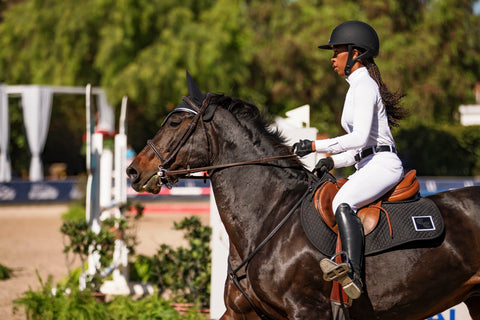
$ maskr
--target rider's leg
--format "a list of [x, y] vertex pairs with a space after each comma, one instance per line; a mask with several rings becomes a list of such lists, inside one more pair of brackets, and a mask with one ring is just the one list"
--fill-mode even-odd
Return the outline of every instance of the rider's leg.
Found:
[[335, 256], [330, 259], [325, 258], [319, 263], [324, 274], [324, 279], [328, 281], [335, 280], [341, 284], [345, 292], [350, 298], [355, 299], [359, 298], [361, 294], [363, 285], [361, 279], [363, 268], [364, 237], [363, 232], [363, 227], [360, 220], [355, 214], [348, 204], [344, 203], [339, 205], [335, 215], [339, 230], [339, 234], [342, 244], [342, 254], [347, 259], [342, 263], [335, 262]]
[[324, 273], [324, 280], [334, 280], [340, 282], [344, 287], [345, 292], [352, 298], [358, 298], [361, 292], [361, 277], [363, 270], [363, 255], [364, 245], [363, 228], [360, 221], [355, 212], [362, 207], [372, 202], [389, 190], [401, 179], [403, 172], [401, 164], [395, 154], [384, 153], [376, 155], [375, 159], [368, 160], [365, 165], [362, 162], [358, 169], [341, 188], [335, 197], [332, 204], [339, 229], [339, 235], [342, 242], [342, 249], [347, 253], [350, 264], [344, 263], [338, 264], [334, 262], [334, 259], [325, 259], [321, 261], [321, 267]]
[[346, 273], [348, 278], [343, 280], [342, 286], [347, 295], [353, 299], [355, 299], [359, 297], [362, 291], [362, 278], [364, 254], [364, 240], [363, 227], [361, 221], [347, 203], [342, 203], [338, 208], [335, 215], [339, 231], [339, 235], [342, 243], [342, 250], [346, 252], [349, 266], [349, 271]]

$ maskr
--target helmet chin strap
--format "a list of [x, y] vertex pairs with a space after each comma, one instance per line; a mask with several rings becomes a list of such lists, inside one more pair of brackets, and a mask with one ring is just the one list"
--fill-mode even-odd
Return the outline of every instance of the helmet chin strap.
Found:
[[353, 53], [353, 47], [350, 43], [348, 46], [348, 56], [344, 71], [345, 75], [345, 76], [349, 76], [351, 72], [351, 69], [354, 64], [356, 60], [357, 59], [352, 59]]
[[349, 44], [348, 47], [348, 56], [345, 68], [344, 70], [345, 76], [349, 76], [351, 74], [351, 70], [353, 66], [356, 62], [357, 60], [362, 58], [367, 55], [367, 51], [364, 52], [355, 58], [352, 59], [353, 55], [353, 45]]

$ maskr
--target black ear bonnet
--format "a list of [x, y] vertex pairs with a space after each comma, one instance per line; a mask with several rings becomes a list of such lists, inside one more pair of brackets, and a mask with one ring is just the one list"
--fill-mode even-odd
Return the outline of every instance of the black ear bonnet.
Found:
[[[171, 114], [178, 112], [188, 112], [196, 115], [200, 109], [204, 100], [205, 100], [207, 94], [201, 92], [201, 91], [194, 81], [190, 74], [189, 74], [187, 70], [186, 74], [187, 84], [189, 92], [188, 98], [198, 107], [195, 109], [189, 104], [185, 101], [183, 101], [173, 110], [168, 114], [164, 121], [162, 125], [164, 124]], [[209, 104], [203, 114], [202, 118], [204, 122], [208, 122], [212, 120], [216, 111], [217, 105], [213, 104]]]

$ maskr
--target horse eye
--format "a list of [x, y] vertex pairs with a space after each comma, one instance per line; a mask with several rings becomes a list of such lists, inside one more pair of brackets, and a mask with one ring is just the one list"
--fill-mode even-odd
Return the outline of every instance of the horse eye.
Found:
[[181, 123], [182, 121], [178, 119], [172, 119], [169, 123], [169, 127], [174, 127], [172, 128], [178, 127]]

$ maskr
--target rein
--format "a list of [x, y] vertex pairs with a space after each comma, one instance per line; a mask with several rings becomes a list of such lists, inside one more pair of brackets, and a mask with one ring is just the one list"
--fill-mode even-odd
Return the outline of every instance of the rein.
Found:
[[[280, 229], [289, 219], [300, 205], [309, 193], [313, 191], [313, 188], [310, 186], [282, 220], [280, 222], [260, 244], [250, 254], [237, 268], [233, 269], [231, 265], [230, 260], [228, 260], [228, 273], [230, 278], [238, 289], [246, 299], [249, 303], [252, 308], [257, 314], [261, 319], [271, 319], [263, 313], [254, 303], [250, 297], [247, 294], [241, 287], [239, 281], [243, 279], [247, 278], [246, 269], [248, 266], [248, 264], [253, 258], [273, 237]], [[245, 267], [245, 275], [239, 277], [237, 274], [241, 268]]]
[[[208, 93], [202, 104], [201, 108], [199, 108], [187, 97], [183, 97], [183, 100], [189, 104], [194, 110], [198, 112], [195, 116], [192, 121], [187, 127], [181, 138], [177, 143], [166, 159], [163, 157], [154, 144], [152, 140], [147, 140], [147, 145], [152, 149], [156, 156], [161, 162], [158, 166], [158, 170], [157, 174], [160, 178], [164, 178], [168, 176], [179, 175], [186, 175], [191, 179], [190, 174], [200, 172], [239, 166], [255, 164], [260, 164], [283, 159], [297, 157], [297, 154], [292, 154], [268, 157], [259, 159], [220, 165], [174, 170], [168, 170], [164, 168], [174, 158], [193, 132], [202, 116], [209, 105], [211, 100], [212, 94]], [[199, 179], [205, 179], [208, 177], [199, 177]]]
[[[255, 164], [260, 164], [283, 159], [295, 157], [297, 156], [294, 154], [289, 154], [287, 155], [276, 156], [270, 157], [262, 158], [255, 160], [246, 161], [226, 164], [221, 165], [209, 166], [194, 168], [183, 169], [175, 170], [167, 170], [159, 166], [159, 172], [157, 173], [160, 177], [186, 174], [187, 176], [194, 173], [213, 170], [232, 167], [239, 166]], [[149, 144], [149, 145], [153, 150], [154, 146]], [[204, 179], [203, 177], [200, 179]]]
[[[203, 101], [200, 109], [187, 97], [183, 97], [183, 100], [189, 104], [197, 113], [173, 149], [168, 155], [166, 160], [162, 155], [151, 140], [147, 140], [147, 145], [152, 149], [156, 156], [160, 161], [157, 174], [161, 179], [167, 180], [168, 187], [168, 176], [181, 175], [189, 175], [193, 173], [240, 166], [265, 163], [278, 160], [297, 157], [297, 154], [292, 154], [268, 157], [252, 160], [226, 164], [175, 170], [168, 170], [164, 168], [176, 155], [194, 131], [201, 118], [209, 104], [212, 95], [209, 93]], [[239, 281], [247, 277], [247, 274], [240, 277], [237, 274], [241, 268], [245, 268], [245, 273], [248, 264], [259, 251], [268, 243], [299, 207], [308, 194], [312, 192], [313, 188], [309, 186], [303, 195], [290, 210], [284, 218], [280, 222], [259, 245], [249, 255], [237, 268], [233, 269], [228, 259], [228, 273], [230, 278], [238, 289], [246, 299], [257, 314], [262, 319], [271, 319], [261, 311], [247, 294], [241, 287]]]

